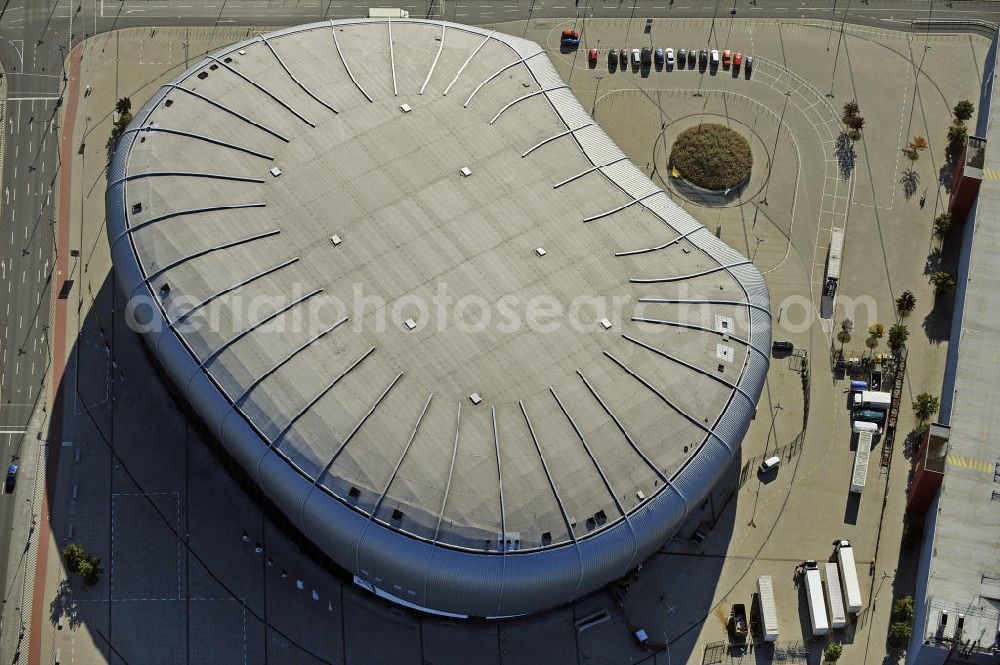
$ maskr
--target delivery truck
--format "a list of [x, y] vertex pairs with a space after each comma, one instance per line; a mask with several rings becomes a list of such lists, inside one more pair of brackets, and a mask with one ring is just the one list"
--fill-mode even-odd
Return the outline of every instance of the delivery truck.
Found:
[[840, 579], [847, 611], [853, 614], [859, 613], [863, 607], [855, 560], [851, 543], [847, 540], [840, 540], [837, 546], [837, 556], [840, 573]]
[[829, 631], [829, 626], [820, 571], [817, 562], [813, 560], [805, 561], [804, 568], [805, 588], [813, 636], [827, 635]]
[[892, 399], [891, 392], [865, 391], [853, 393], [853, 404], [856, 409], [861, 408], [869, 408], [886, 410], [890, 408]]
[[768, 574], [758, 577], [758, 597], [760, 612], [760, 618], [761, 636], [764, 641], [773, 642], [778, 640], [779, 633], [772, 579]]
[[847, 626], [847, 621], [843, 598], [839, 578], [838, 567], [837, 563], [828, 562], [825, 564], [826, 574], [827, 598], [827, 607], [829, 614], [829, 621], [831, 629], [839, 629]]
[[859, 433], [851, 482], [850, 491], [854, 493], [861, 494], [865, 485], [873, 437], [873, 432], [864, 431]]

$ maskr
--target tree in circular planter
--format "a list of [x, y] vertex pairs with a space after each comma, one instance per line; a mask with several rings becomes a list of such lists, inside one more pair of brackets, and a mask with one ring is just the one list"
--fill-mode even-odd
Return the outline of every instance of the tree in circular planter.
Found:
[[753, 161], [749, 143], [744, 137], [734, 130], [719, 124], [702, 124], [683, 131], [674, 142], [670, 158], [671, 164], [685, 180], [699, 187], [714, 191], [728, 190], [744, 182], [750, 175]]

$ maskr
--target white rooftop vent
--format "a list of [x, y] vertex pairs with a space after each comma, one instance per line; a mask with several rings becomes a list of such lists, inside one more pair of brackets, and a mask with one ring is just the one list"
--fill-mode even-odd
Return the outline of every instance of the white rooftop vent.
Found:
[[640, 490], [636, 491], [636, 495], [637, 499], [642, 500], [646, 499], [644, 493]]
[[537, 256], [542, 257], [546, 255], [546, 251], [543, 247], [539, 247], [534, 250], [537, 255]]
[[474, 392], [475, 393], [470, 394], [469, 398], [471, 402], [475, 405], [477, 405], [481, 403], [482, 399], [480, 395], [478, 393]]
[[408, 330], [414, 330], [416, 327], [416, 322], [411, 318], [405, 320], [404, 324]]
[[408, 104], [405, 103], [400, 106], [401, 111], [404, 113], [408, 113], [412, 111], [412, 107]]
[[342, 240], [340, 236], [335, 234], [330, 237], [330, 242], [335, 246], [339, 246], [337, 245], [341, 244]]
[[245, 49], [239, 49], [238, 53], [240, 54], [238, 55], [245, 55], [246, 53]]
[[275, 177], [281, 176], [282, 172], [279, 167], [272, 167], [270, 170], [271, 175]]
[[728, 362], [733, 362], [734, 356], [734, 348], [730, 346], [721, 343], [717, 345], [716, 354], [719, 359]]
[[471, 171], [468, 167], [462, 167], [461, 172], [462, 176], [466, 177], [471, 176], [472, 172]]
[[612, 325], [611, 321], [605, 318], [606, 319], [601, 319], [599, 323], [604, 330], [609, 330], [612, 326]]

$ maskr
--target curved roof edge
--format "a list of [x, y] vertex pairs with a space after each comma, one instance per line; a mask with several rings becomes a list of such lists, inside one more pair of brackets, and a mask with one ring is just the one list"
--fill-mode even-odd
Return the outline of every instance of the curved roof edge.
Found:
[[[750, 346], [737, 386], [706, 438], [663, 489], [622, 520], [588, 537], [547, 549], [500, 554], [466, 550], [381, 527], [370, 528], [372, 520], [319, 485], [315, 485], [285, 457], [265, 444], [261, 435], [246, 418], [226, 418], [234, 411], [222, 388], [200, 367], [190, 348], [170, 328], [158, 296], [148, 284], [129, 234], [129, 242], [112, 242], [111, 250], [119, 285], [131, 298], [139, 294], [154, 318], [142, 335], [168, 374], [227, 449], [304, 534], [333, 559], [364, 582], [409, 605], [439, 613], [494, 617], [520, 615], [565, 604], [615, 581], [646, 559], [681, 527], [692, 508], [701, 503], [734, 460], [757, 406], [768, 368], [771, 337], [770, 301], [763, 277], [743, 256], [723, 243], [672, 201], [649, 210], [711, 257], [733, 277], [746, 295]], [[173, 86], [218, 58], [261, 41], [256, 38], [237, 43], [203, 58], [159, 90], [140, 108], [118, 145], [109, 172], [106, 199], [109, 239], [116, 239], [129, 227], [124, 175], [137, 133]], [[523, 61], [568, 129], [593, 120], [566, 86], [548, 57]], [[528, 40], [472, 26], [419, 19], [391, 19], [395, 23], [419, 23], [439, 25], [497, 39], [523, 58], [540, 53], [542, 47]], [[625, 155], [596, 123], [595, 131], [574, 139], [595, 165]], [[635, 199], [648, 191], [652, 182], [628, 160], [631, 174], [610, 182]], [[267, 38], [338, 25], [384, 23], [387, 19], [351, 19], [311, 23], [268, 33]]]

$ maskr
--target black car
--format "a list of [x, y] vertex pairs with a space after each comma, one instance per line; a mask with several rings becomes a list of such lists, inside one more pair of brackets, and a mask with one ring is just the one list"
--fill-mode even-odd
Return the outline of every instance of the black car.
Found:
[[688, 52], [687, 58], [689, 66], [693, 68], [696, 63], [697, 59], [696, 48], [691, 48]]
[[8, 468], [5, 483], [5, 489], [6, 493], [12, 493], [15, 487], [17, 478], [18, 466], [12, 463]]
[[772, 350], [778, 352], [790, 352], [794, 350], [794, 346], [792, 342], [784, 340], [775, 340], [772, 344]]
[[707, 49], [703, 48], [700, 52], [699, 58], [699, 62], [701, 66], [706, 66], [708, 62], [708, 53]]
[[651, 63], [652, 52], [650, 47], [643, 47], [641, 53], [641, 62], [644, 67], [648, 67]]

